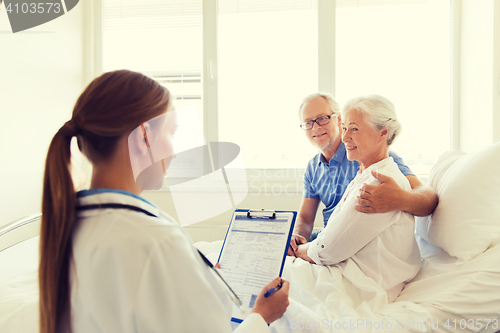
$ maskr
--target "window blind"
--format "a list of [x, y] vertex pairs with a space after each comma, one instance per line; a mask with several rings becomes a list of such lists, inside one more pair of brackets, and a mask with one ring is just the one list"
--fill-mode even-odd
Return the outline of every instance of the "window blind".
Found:
[[141, 1], [119, 0], [103, 0], [103, 30], [136, 29], [194, 27], [201, 27], [202, 19], [202, 0], [145, 0]]
[[317, 9], [317, 0], [219, 0], [218, 3], [219, 9], [219, 13], [240, 13], [257, 12], [280, 11], [296, 10], [313, 9]]

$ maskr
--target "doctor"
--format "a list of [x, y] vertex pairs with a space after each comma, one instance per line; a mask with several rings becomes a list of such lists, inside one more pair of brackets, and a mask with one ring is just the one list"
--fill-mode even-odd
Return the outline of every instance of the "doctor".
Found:
[[[164, 136], [159, 139], [167, 150], [172, 149], [172, 137], [176, 128], [176, 118], [169, 91], [153, 80], [141, 74], [124, 70], [104, 74], [94, 80], [79, 97], [74, 108], [72, 118], [55, 135], [50, 145], [46, 161], [42, 202], [41, 255], [39, 274], [40, 296], [40, 333], [78, 332], [230, 332], [231, 299], [223, 282], [204, 261], [180, 226], [154, 205], [138, 196], [142, 190], [135, 182], [131, 164], [128, 140], [147, 141], [141, 136], [128, 136], [136, 127], [146, 124], [152, 118], [160, 118]], [[269, 332], [268, 324], [282, 316], [288, 305], [289, 282], [277, 277], [258, 296], [251, 315], [238, 327], [237, 332]], [[80, 149], [93, 165], [92, 177], [90, 189], [76, 193], [70, 172], [71, 162], [70, 142], [73, 136], [77, 137]], [[284, 286], [267, 299], [262, 293], [280, 283]], [[164, 168], [168, 168], [171, 157], [163, 159]], [[165, 173], [160, 172], [157, 181], [162, 182]]]

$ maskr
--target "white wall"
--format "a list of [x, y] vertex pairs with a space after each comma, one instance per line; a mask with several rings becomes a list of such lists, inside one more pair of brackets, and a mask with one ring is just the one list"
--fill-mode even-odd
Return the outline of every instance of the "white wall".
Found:
[[500, 140], [500, 99], [499, 92], [500, 66], [500, 1], [488, 0], [462, 0], [461, 6], [460, 75], [460, 149], [468, 152], [477, 150]]
[[64, 122], [70, 119], [73, 106], [83, 87], [84, 82], [83, 63], [83, 6], [79, 3], [75, 8], [66, 14], [52, 21], [26, 31], [13, 34], [3, 4], [0, 14], [0, 124], [2, 128], [0, 132], [0, 226], [19, 218], [41, 211], [41, 196], [44, 162], [48, 146], [53, 135]]

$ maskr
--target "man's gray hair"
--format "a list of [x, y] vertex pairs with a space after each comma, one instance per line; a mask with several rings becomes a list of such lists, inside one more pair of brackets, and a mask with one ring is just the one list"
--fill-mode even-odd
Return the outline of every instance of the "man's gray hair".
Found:
[[387, 126], [389, 130], [387, 137], [387, 145], [391, 145], [395, 139], [400, 133], [402, 129], [400, 122], [398, 121], [395, 109], [394, 104], [385, 97], [378, 95], [368, 95], [366, 96], [360, 96], [350, 99], [345, 105], [342, 112], [344, 113], [348, 110], [356, 110], [364, 114], [368, 122], [375, 130], [381, 130]]
[[318, 93], [313, 93], [308, 95], [303, 99], [301, 104], [299, 108], [299, 119], [301, 116], [301, 111], [304, 104], [316, 98], [320, 97], [324, 99], [328, 102], [330, 108], [334, 115], [335, 114], [340, 114], [340, 109], [339, 105], [335, 99], [330, 93], [324, 92], [316, 92]]

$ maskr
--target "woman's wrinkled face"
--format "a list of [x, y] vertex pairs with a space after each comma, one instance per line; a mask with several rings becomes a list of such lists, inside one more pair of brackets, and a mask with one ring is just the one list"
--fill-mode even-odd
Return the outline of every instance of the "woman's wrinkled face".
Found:
[[342, 118], [342, 140], [345, 145], [348, 159], [358, 161], [363, 169], [383, 159], [384, 153], [387, 153], [387, 146], [386, 142], [387, 130], [376, 130], [368, 123], [364, 114], [357, 110], [353, 109], [349, 109], [344, 112]]

